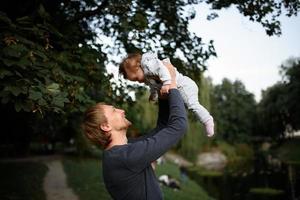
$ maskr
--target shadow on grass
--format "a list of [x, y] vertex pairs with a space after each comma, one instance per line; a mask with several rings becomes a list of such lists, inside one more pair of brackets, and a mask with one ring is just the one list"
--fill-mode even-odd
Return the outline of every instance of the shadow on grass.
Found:
[[43, 190], [43, 179], [48, 169], [47, 166], [41, 163], [33, 162], [16, 162], [4, 163], [0, 162], [0, 199], [3, 200], [46, 200], [46, 196]]

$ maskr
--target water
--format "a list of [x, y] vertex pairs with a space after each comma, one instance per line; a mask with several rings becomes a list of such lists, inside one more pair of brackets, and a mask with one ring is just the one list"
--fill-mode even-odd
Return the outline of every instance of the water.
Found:
[[191, 173], [196, 182], [198, 182], [209, 194], [211, 196], [219, 200], [283, 200], [300, 200], [300, 164], [283, 164], [279, 167], [265, 166], [260, 166], [254, 165], [247, 169], [233, 171], [229, 169], [224, 170], [224, 172], [220, 174]]

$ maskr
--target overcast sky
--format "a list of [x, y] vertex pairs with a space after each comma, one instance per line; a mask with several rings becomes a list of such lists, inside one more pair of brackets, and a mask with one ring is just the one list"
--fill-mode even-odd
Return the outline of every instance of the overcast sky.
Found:
[[195, 7], [196, 13], [196, 17], [190, 22], [190, 31], [194, 32], [206, 41], [213, 40], [218, 56], [217, 58], [211, 58], [208, 62], [208, 70], [205, 74], [213, 78], [213, 84], [219, 84], [224, 77], [226, 77], [233, 81], [237, 79], [241, 80], [245, 85], [247, 90], [255, 94], [256, 100], [260, 100], [261, 96], [261, 90], [265, 89], [280, 80], [279, 67], [285, 60], [291, 57], [300, 57], [300, 17], [281, 17], [282, 29], [282, 34], [280, 37], [274, 36], [268, 37], [260, 24], [251, 22], [240, 14], [235, 7], [218, 12], [219, 17], [211, 21], [206, 21], [206, 15], [210, 12], [208, 7], [204, 4]]

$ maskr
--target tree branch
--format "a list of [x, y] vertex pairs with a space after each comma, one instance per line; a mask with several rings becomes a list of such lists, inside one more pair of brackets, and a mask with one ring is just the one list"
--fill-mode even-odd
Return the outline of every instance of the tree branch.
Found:
[[88, 18], [100, 13], [108, 4], [109, 1], [108, 0], [104, 0], [101, 5], [99, 5], [96, 9], [92, 10], [85, 11], [81, 12], [72, 19], [72, 21], [77, 21], [84, 18]]

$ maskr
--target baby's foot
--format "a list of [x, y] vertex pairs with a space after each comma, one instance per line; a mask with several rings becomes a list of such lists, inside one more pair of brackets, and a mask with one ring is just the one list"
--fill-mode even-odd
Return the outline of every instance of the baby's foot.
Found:
[[214, 134], [214, 122], [212, 117], [211, 119], [210, 119], [204, 123], [207, 136], [210, 137], [212, 137]]

